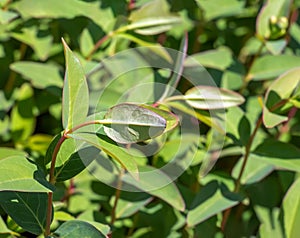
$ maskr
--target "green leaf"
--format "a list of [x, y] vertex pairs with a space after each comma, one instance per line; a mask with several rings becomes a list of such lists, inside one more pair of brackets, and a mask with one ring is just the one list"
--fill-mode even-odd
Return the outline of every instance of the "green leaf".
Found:
[[78, 133], [74, 134], [67, 134], [71, 137], [77, 140], [81, 140], [86, 142], [102, 150], [107, 154], [117, 161], [136, 179], [138, 179], [139, 175], [138, 174], [138, 168], [136, 163], [135, 160], [140, 158], [141, 157], [136, 157], [128, 150], [116, 144], [116, 143], [106, 136], [98, 134], [98, 135], [87, 133]]
[[265, 162], [271, 165], [275, 166], [276, 169], [284, 169], [292, 171], [300, 172], [300, 150], [296, 147], [290, 144], [278, 141], [272, 140], [271, 139], [265, 141], [261, 144], [254, 150], [250, 156], [249, 160], [251, 160], [251, 157], [254, 156], [258, 159], [256, 160], [259, 161]]
[[271, 128], [289, 119], [287, 116], [279, 114], [281, 108], [287, 109], [287, 108], [292, 106], [292, 104], [288, 105], [288, 103], [284, 103], [281, 107], [275, 107], [284, 100], [287, 100], [296, 96], [297, 98], [297, 93], [295, 96], [294, 93], [295, 89], [297, 89], [300, 83], [300, 69], [299, 67], [289, 71], [282, 75], [271, 84], [268, 89], [266, 93], [265, 101], [263, 111], [263, 120], [264, 124], [267, 128]]
[[0, 160], [10, 156], [23, 156], [23, 157], [27, 156], [27, 153], [23, 151], [7, 147], [0, 147]]
[[46, 154], [44, 158], [44, 164], [46, 165], [51, 162], [52, 158], [52, 155], [56, 146], [56, 145], [62, 136], [60, 135], [62, 134], [59, 134], [55, 136], [52, 140], [46, 152]]
[[[214, 109], [226, 108], [240, 105], [240, 104], [244, 103], [245, 99], [239, 94], [233, 91], [225, 89], [215, 87], [207, 86], [197, 86], [188, 90], [182, 98], [184, 100], [191, 106], [198, 109], [203, 109], [207, 110]], [[175, 95], [174, 98], [176, 97]]]
[[143, 40], [132, 35], [123, 33], [123, 34], [120, 33], [116, 36], [118, 37], [130, 40], [143, 47], [146, 47], [153, 52], [158, 55], [165, 59], [169, 62], [171, 63], [172, 61], [172, 59], [167, 50], [159, 44], [157, 43], [153, 43], [146, 41]]
[[85, 121], [88, 112], [89, 106], [88, 88], [85, 76], [84, 71], [78, 59], [68, 47], [64, 40], [63, 41], [65, 52], [66, 68], [63, 91], [63, 127], [68, 130], [81, 123]]
[[19, 234], [9, 229], [8, 228], [2, 218], [1, 216], [0, 219], [0, 237], [2, 237], [1, 234], [10, 234], [15, 236], [19, 236], [17, 235]]
[[46, 221], [46, 214], [47, 210], [48, 198], [47, 193], [31, 193], [33, 192], [28, 193], [20, 192], [7, 191], [3, 192], [0, 192], [0, 203], [2, 207], [9, 216], [20, 226], [25, 230], [30, 232], [36, 235], [39, 235], [43, 233]]
[[39, 59], [44, 60], [48, 58], [52, 44], [53, 38], [54, 37], [50, 34], [45, 34], [45, 29], [43, 33], [45, 35], [42, 37], [37, 37], [37, 35], [41, 34], [42, 29], [39, 29], [37, 25], [30, 25], [32, 26], [24, 27], [20, 30], [22, 31], [18, 31], [11, 33], [11, 36], [16, 39], [30, 46], [34, 51]]
[[130, 30], [135, 30], [138, 34], [149, 35], [158, 34], [167, 31], [171, 29], [173, 24], [177, 24], [182, 22], [180, 17], [174, 14], [170, 13], [169, 8], [167, 1], [163, 0], [155, 0], [146, 4], [139, 9], [132, 12], [129, 18], [131, 23], [123, 28]]
[[249, 71], [249, 78], [252, 79], [256, 81], [269, 79], [274, 78], [287, 71], [300, 65], [300, 57], [292, 55], [277, 55], [275, 56], [271, 55], [267, 55], [265, 56], [260, 57], [256, 60], [255, 60]]
[[[148, 108], [141, 106], [127, 103], [123, 103], [113, 107], [107, 112], [103, 121], [104, 129], [105, 133], [112, 139], [117, 142], [126, 144], [130, 143], [134, 143], [147, 140], [158, 136], [162, 134], [166, 128], [167, 122], [165, 118], [158, 114], [149, 107]], [[157, 111], [159, 110], [155, 109]]]
[[26, 61], [17, 61], [19, 62], [15, 62], [10, 65], [10, 69], [16, 72], [21, 74], [25, 79], [29, 80], [32, 85], [36, 88], [43, 89], [47, 89], [47, 87], [55, 87], [62, 88], [63, 84], [63, 81], [61, 76], [59, 67], [54, 65], [42, 63]]
[[[63, 165], [60, 166], [55, 168], [55, 177], [57, 182], [61, 182], [70, 179], [74, 177], [85, 169], [91, 162], [100, 151], [97, 148], [89, 146], [89, 147], [84, 148], [72, 154]], [[85, 158], [83, 163], [82, 158]], [[80, 156], [84, 154], [84, 157]]]
[[218, 49], [205, 51], [203, 52], [191, 55], [186, 59], [184, 63], [185, 67], [194, 67], [196, 62], [200, 64], [205, 67], [212, 68], [220, 70], [224, 70], [228, 68], [233, 62], [232, 54], [230, 50], [226, 48], [220, 48]]
[[[260, 159], [260, 157], [250, 154], [245, 168], [241, 179], [241, 184], [248, 184], [255, 183], [260, 181], [269, 175], [275, 168], [275, 166], [269, 162]], [[244, 158], [240, 158], [240, 159], [233, 169], [232, 172], [232, 177], [237, 178], [241, 170], [243, 161], [244, 161]]]
[[269, 238], [284, 238], [282, 229], [279, 216], [279, 208], [274, 208], [271, 210], [268, 208], [256, 206], [254, 209], [261, 223], [259, 230], [260, 237]]
[[192, 108], [191, 108], [183, 102], [179, 101], [166, 101], [166, 104], [187, 114], [196, 118], [200, 121], [211, 127], [215, 129], [222, 134], [226, 134], [225, 133], [224, 129], [221, 124], [219, 124], [217, 120], [211, 117], [210, 113], [208, 111], [200, 110], [195, 110]]
[[239, 14], [243, 11], [244, 3], [243, 1], [235, 0], [225, 0], [227, 1], [219, 0], [210, 1], [202, 0], [196, 0], [196, 2], [201, 9], [203, 9], [205, 17], [206, 20], [209, 21], [215, 18], [223, 17], [232, 16]]
[[142, 107], [148, 109], [162, 117], [166, 120], [166, 127], [164, 131], [164, 133], [165, 133], [172, 130], [177, 126], [179, 121], [178, 117], [174, 114], [168, 111], [163, 110], [158, 108], [147, 105], [139, 105]]
[[[88, 2], [68, 0], [63, 1], [59, 0], [43, 1], [39, 1], [38, 3], [34, 0], [24, 0], [10, 4], [10, 7], [15, 10], [21, 14], [22, 18], [26, 19], [37, 18], [41, 18], [58, 19], [63, 18], [72, 19], [79, 16], [84, 16], [92, 20], [98, 25], [105, 31], [111, 30], [111, 24], [114, 19], [114, 15], [113, 11], [109, 8], [105, 7], [104, 3], [96, 2]], [[104, 22], [103, 19], [107, 19]]]
[[90, 237], [97, 238], [105, 238], [105, 237], [101, 232], [88, 222], [76, 220], [71, 220], [64, 223], [54, 232], [53, 233], [54, 237], [74, 238]]
[[[11, 190], [15, 191], [34, 192], [48, 192], [52, 190], [44, 186], [35, 179], [33, 178], [39, 177], [39, 171], [37, 171], [37, 167], [26, 159], [25, 156], [19, 155], [10, 156], [5, 158], [0, 159], [0, 191], [6, 191]], [[45, 180], [40, 182], [48, 185]]]
[[237, 194], [231, 193], [228, 189], [224, 184], [220, 184], [216, 181], [212, 181], [202, 188], [195, 198], [193, 202], [192, 206], [187, 216], [187, 223], [189, 227], [194, 226], [219, 213], [228, 208], [232, 207], [238, 203], [241, 199]]
[[17, 102], [13, 108], [11, 114], [11, 126], [12, 136], [15, 142], [16, 141], [25, 141], [33, 132], [35, 127], [35, 123], [36, 121], [34, 115], [34, 111], [33, 90], [30, 85], [26, 83], [22, 85], [19, 92], [18, 93], [18, 100]]
[[[140, 176], [138, 181], [133, 179], [129, 176], [124, 175], [123, 181], [130, 184], [139, 189], [159, 198], [163, 200], [172, 206], [176, 209], [180, 211], [185, 211], [185, 204], [183, 199], [174, 182], [162, 171], [152, 167], [148, 166], [139, 166]], [[162, 184], [166, 184], [166, 185], [162, 187]]]
[[1, 9], [0, 10], [0, 24], [2, 25], [7, 24], [14, 19], [18, 17], [18, 14], [14, 12]]
[[300, 179], [297, 179], [290, 188], [284, 198], [283, 201], [284, 222], [285, 232], [287, 238], [291, 238], [296, 237], [300, 234], [300, 226], [299, 228], [300, 220], [300, 199], [299, 201], [300, 193]]
[[[144, 193], [132, 193], [122, 192], [122, 197], [118, 199], [115, 215], [117, 219], [128, 217], [132, 215], [140, 210], [149, 203], [152, 199], [153, 198], [149, 195]], [[110, 201], [112, 208], [115, 201], [115, 197], [113, 197]]]
[[290, 6], [292, 2], [291, 0], [269, 0], [264, 6], [261, 10], [257, 18], [256, 25], [256, 32], [258, 36], [259, 37], [263, 39], [268, 38], [272, 36], [272, 34], [270, 26], [270, 21], [271, 17], [284, 17], [282, 16], [288, 17], [290, 12]]

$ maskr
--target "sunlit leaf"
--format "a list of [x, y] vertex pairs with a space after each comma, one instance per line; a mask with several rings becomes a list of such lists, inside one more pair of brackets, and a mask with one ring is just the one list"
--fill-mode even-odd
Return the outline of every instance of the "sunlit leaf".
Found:
[[[39, 171], [37, 171], [37, 167], [26, 159], [25, 156], [19, 155], [15, 155], [0, 159], [0, 191], [4, 191], [11, 190], [15, 191], [34, 192], [48, 192], [52, 190], [42, 185], [38, 180], [41, 176], [39, 176]], [[44, 178], [43, 184], [49, 185]]]
[[11, 114], [11, 126], [12, 136], [15, 141], [25, 141], [34, 131], [36, 121], [34, 113], [34, 103], [33, 94], [34, 94], [33, 90], [30, 85], [26, 83], [21, 86], [18, 96], [18, 100], [14, 107], [13, 108]]
[[230, 107], [237, 106], [243, 103], [245, 99], [239, 94], [233, 91], [232, 91], [225, 89], [215, 87], [207, 86], [197, 86], [190, 89], [188, 90], [183, 97], [184, 100], [191, 106], [198, 109], [208, 109], [206, 110], [213, 109], [227, 108]]
[[171, 29], [172, 25], [175, 24], [181, 23], [181, 18], [178, 16], [170, 12], [168, 3], [164, 0], [155, 0], [144, 5], [139, 9], [132, 12], [129, 18], [129, 20], [132, 22], [128, 25], [124, 27], [128, 30], [132, 30], [134, 29], [137, 33], [145, 35], [149, 35], [158, 34], [167, 30]]
[[284, 223], [284, 224], [286, 236], [287, 237], [291, 238], [296, 237], [299, 235], [300, 231], [299, 222], [300, 224], [300, 199], [299, 201], [300, 193], [300, 179], [297, 179], [290, 188], [286, 194], [283, 200]]
[[68, 130], [81, 123], [85, 121], [89, 109], [88, 88], [87, 83], [85, 77], [84, 71], [78, 59], [69, 48], [65, 42], [63, 41], [65, 52], [66, 68], [63, 91], [63, 127]]
[[244, 1], [232, 0], [223, 1], [221, 0], [208, 1], [204, 0], [196, 0], [197, 3], [200, 8], [203, 9], [205, 16], [206, 20], [211, 20], [215, 18], [230, 16], [233, 16], [238, 14], [242, 12], [244, 4]]
[[300, 57], [292, 55], [279, 55], [275, 56], [271, 55], [268, 55], [260, 57], [256, 60], [255, 60], [249, 71], [249, 78], [259, 81], [260, 80], [265, 80], [269, 79], [274, 78], [287, 71], [300, 65]]
[[125, 103], [114, 106], [110, 109], [105, 116], [104, 125], [104, 131], [110, 138], [119, 143], [133, 143], [150, 139], [158, 136], [163, 133], [167, 125], [167, 122], [165, 118], [153, 111], [148, 108], [136, 105], [134, 104]]
[[62, 78], [60, 74], [60, 70], [58, 66], [47, 64], [35, 62], [25, 61], [11, 63], [10, 68], [14, 71], [21, 74], [24, 78], [28, 79], [34, 87], [41, 89], [47, 89], [47, 87], [55, 87], [62, 88], [63, 84], [63, 82]]

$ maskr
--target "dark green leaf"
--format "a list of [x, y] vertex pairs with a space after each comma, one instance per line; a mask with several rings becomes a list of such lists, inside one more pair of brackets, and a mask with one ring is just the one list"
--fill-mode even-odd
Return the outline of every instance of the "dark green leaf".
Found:
[[43, 233], [45, 227], [48, 198], [47, 193], [32, 193], [18, 192], [6, 191], [4, 192], [0, 192], [0, 203], [2, 207], [9, 216], [11, 216], [14, 221], [25, 230], [37, 235], [39, 235]]
[[105, 238], [105, 236], [98, 230], [92, 225], [90, 223], [83, 221], [75, 220], [71, 220], [62, 224], [53, 234], [55, 237], [72, 238], [92, 237], [93, 238]]

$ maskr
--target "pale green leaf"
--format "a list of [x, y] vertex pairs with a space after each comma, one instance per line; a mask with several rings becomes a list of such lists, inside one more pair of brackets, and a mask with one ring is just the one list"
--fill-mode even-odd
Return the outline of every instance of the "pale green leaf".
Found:
[[63, 127], [68, 130], [76, 126], [85, 121], [88, 112], [89, 106], [89, 95], [88, 88], [85, 76], [84, 71], [78, 59], [69, 48], [65, 42], [63, 41], [65, 52], [66, 68], [63, 91]]
[[209, 21], [215, 18], [230, 16], [233, 16], [238, 14], [242, 12], [245, 3], [243, 1], [235, 0], [225, 0], [227, 1], [219, 0], [210, 1], [202, 0], [196, 0], [196, 2], [201, 9], [203, 9], [206, 20]]
[[217, 69], [221, 70], [225, 70], [227, 68], [233, 63], [232, 54], [229, 49], [225, 48], [220, 48], [218, 49], [205, 51], [203, 52], [191, 55], [186, 59], [184, 63], [185, 67], [191, 67], [196, 66], [195, 64], [196, 62], [200, 64], [205, 67]]
[[286, 194], [283, 200], [284, 223], [284, 224], [286, 236], [288, 238], [297, 238], [300, 233], [300, 199], [299, 200], [300, 194], [300, 179], [297, 179], [292, 185]]
[[249, 78], [253, 79], [254, 80], [265, 80], [269, 79], [274, 78], [287, 71], [300, 65], [300, 57], [292, 55], [267, 55], [265, 56], [260, 57], [256, 60], [255, 60], [249, 71]]
[[47, 87], [55, 87], [62, 88], [63, 84], [63, 82], [62, 78], [60, 74], [60, 70], [58, 66], [49, 64], [35, 62], [25, 61], [17, 61], [19, 62], [15, 62], [10, 65], [10, 69], [20, 74], [26, 79], [30, 81], [32, 85], [36, 88], [43, 89], [47, 89]]
[[226, 108], [240, 105], [240, 104], [244, 103], [245, 99], [239, 94], [233, 91], [225, 89], [215, 87], [207, 86], [197, 86], [188, 90], [183, 97], [189, 105], [195, 108], [200, 109], [208, 109], [206, 110], [215, 109]]
[[0, 9], [0, 24], [6, 24], [13, 20], [14, 19], [18, 17], [18, 14], [14, 12], [10, 11], [6, 11], [2, 9]]
[[48, 192], [52, 190], [42, 185], [40, 182], [42, 182], [48, 186], [48, 185], [45, 179], [39, 182], [37, 179], [40, 179], [40, 173], [35, 165], [27, 160], [25, 156], [19, 155], [15, 155], [0, 159], [0, 191], [6, 191], [10, 190], [14, 191], [35, 192]]

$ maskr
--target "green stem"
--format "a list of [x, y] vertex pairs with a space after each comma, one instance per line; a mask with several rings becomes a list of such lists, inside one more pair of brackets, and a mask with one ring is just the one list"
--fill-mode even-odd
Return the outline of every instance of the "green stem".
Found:
[[[251, 147], [253, 143], [253, 141], [257, 133], [257, 132], [261, 125], [263, 121], [262, 115], [258, 120], [256, 124], [255, 128], [251, 135], [247, 144], [245, 148], [245, 152], [244, 159], [242, 165], [242, 166], [235, 184], [234, 192], [239, 192], [241, 184], [241, 179], [245, 170], [246, 166], [247, 163], [249, 158]], [[224, 231], [230, 214], [232, 209], [233, 208], [228, 208], [224, 213], [221, 226], [222, 231]]]
[[88, 60], [90, 60], [92, 56], [101, 45], [106, 41], [112, 37], [115, 33], [114, 31], [112, 32], [111, 32], [103, 37], [95, 44], [93, 48], [90, 52], [86, 58]]
[[[49, 183], [53, 184], [54, 186], [56, 181], [55, 174], [55, 165], [58, 153], [64, 141], [69, 138], [68, 134], [73, 132], [85, 126], [95, 124], [104, 124], [107, 122], [104, 120], [95, 120], [97, 121], [92, 121], [86, 122], [74, 127], [74, 128], [67, 130], [63, 133], [63, 135], [59, 140], [55, 147], [53, 152], [52, 157], [49, 174]], [[50, 233], [50, 229], [52, 214], [52, 212], [53, 192], [49, 192], [48, 195], [48, 201], [46, 219], [46, 226], [44, 234], [46, 238]]]
[[[60, 139], [56, 145], [53, 152], [52, 157], [49, 175], [49, 182], [54, 185], [55, 183], [55, 174], [54, 176], [55, 170], [55, 165], [57, 157], [57, 155], [62, 144], [67, 138], [65, 134], [60, 138]], [[46, 214], [46, 227], [44, 235], [45, 235], [46, 238], [50, 233], [50, 229], [52, 214], [52, 208], [53, 196], [53, 192], [49, 192], [48, 195], [47, 216]]]
[[[244, 81], [242, 86], [240, 90], [239, 91], [241, 95], [247, 87], [252, 78], [252, 77], [249, 73], [249, 71], [248, 71], [244, 78]], [[262, 41], [260, 46], [253, 58], [250, 64], [249, 65], [248, 69], [250, 69], [256, 59], [261, 53], [263, 49], [264, 45], [264, 42]]]

